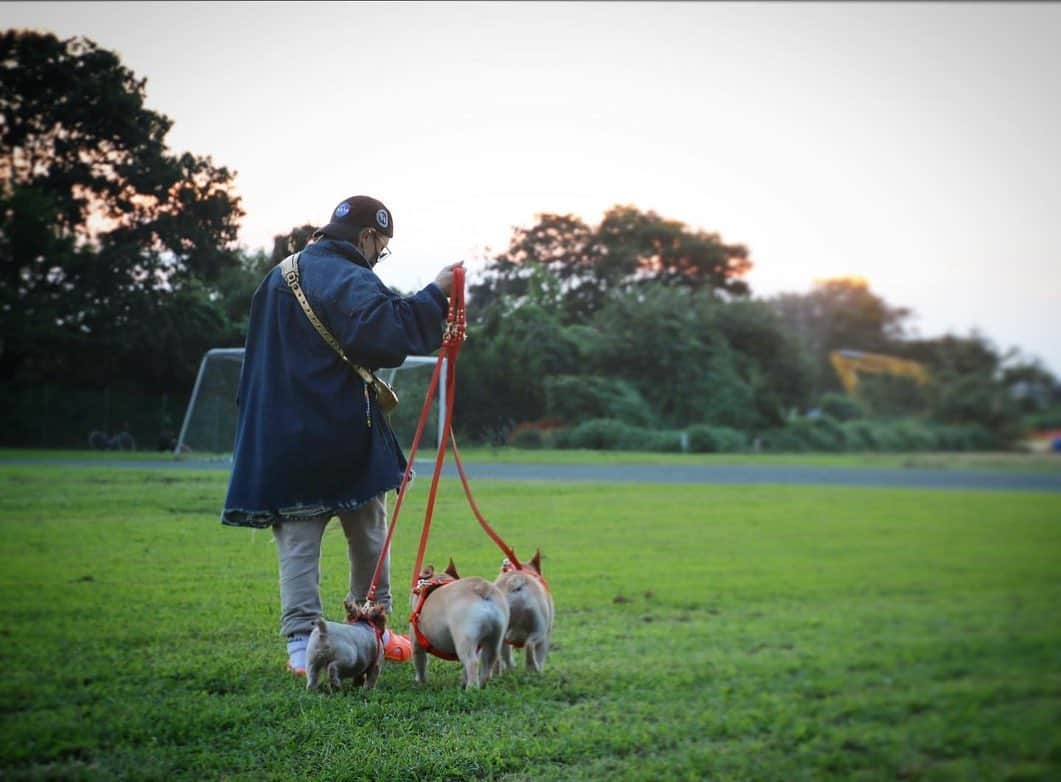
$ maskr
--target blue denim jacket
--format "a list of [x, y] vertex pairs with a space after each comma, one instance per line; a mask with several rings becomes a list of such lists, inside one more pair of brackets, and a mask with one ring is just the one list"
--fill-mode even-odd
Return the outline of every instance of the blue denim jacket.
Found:
[[[399, 486], [407, 461], [373, 394], [366, 397], [364, 383], [314, 329], [277, 267], [270, 271], [254, 293], [237, 399], [238, 417], [230, 482], [221, 521], [230, 526], [268, 527], [281, 521], [310, 518], [355, 508], [371, 498]], [[399, 366], [408, 355], [429, 355], [440, 347], [448, 302], [434, 282], [410, 297], [397, 296], [382, 283], [352, 243], [325, 238], [307, 246], [298, 260], [302, 287], [314, 311], [354, 362], [371, 369]]]

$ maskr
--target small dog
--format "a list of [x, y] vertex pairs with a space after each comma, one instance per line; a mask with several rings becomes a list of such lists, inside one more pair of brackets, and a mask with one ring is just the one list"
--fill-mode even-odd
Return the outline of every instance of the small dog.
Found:
[[329, 622], [319, 617], [309, 638], [307, 648], [307, 689], [313, 691], [318, 690], [326, 674], [330, 689], [338, 689], [343, 678], [352, 679], [356, 686], [362, 686], [366, 690], [374, 689], [384, 661], [384, 649], [381, 638], [386, 625], [386, 610], [383, 605], [377, 605], [364, 609], [347, 600], [344, 604], [347, 614], [346, 623]]
[[517, 570], [507, 558], [502, 562], [501, 571], [494, 583], [504, 595], [508, 604], [510, 616], [501, 656], [502, 670], [511, 670], [515, 668], [510, 647], [526, 647], [526, 668], [539, 673], [543, 671], [550, 644], [554, 613], [554, 605], [551, 593], [541, 578], [541, 555], [538, 549], [529, 563], [523, 563], [523, 570]]
[[[447, 659], [459, 659], [462, 665], [462, 688], [481, 688], [491, 678], [509, 619], [508, 603], [493, 583], [478, 577], [460, 578], [451, 558], [445, 573], [437, 575], [430, 564], [422, 572], [411, 596], [411, 634], [415, 675], [417, 683], [426, 682], [428, 652]], [[430, 590], [421, 605], [420, 594], [424, 589]], [[417, 604], [420, 608], [417, 622]]]

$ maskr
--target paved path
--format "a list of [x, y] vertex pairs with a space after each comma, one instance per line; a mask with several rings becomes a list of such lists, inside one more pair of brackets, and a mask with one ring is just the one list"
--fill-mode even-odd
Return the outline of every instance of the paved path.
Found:
[[[927, 488], [973, 490], [1007, 490], [1049, 492], [1061, 492], [1061, 473], [1021, 473], [931, 469], [837, 468], [810, 466], [764, 465], [648, 465], [526, 464], [470, 462], [465, 465], [470, 478], [521, 481], [575, 481], [632, 483], [783, 484], [902, 488]], [[81, 467], [119, 467], [147, 469], [231, 469], [229, 460], [192, 460], [152, 461], [124, 460], [102, 461], [67, 459], [1, 459], [0, 464], [33, 464]], [[430, 476], [434, 459], [417, 459], [416, 466], [418, 476]], [[451, 461], [446, 463], [443, 475], [457, 477]]]

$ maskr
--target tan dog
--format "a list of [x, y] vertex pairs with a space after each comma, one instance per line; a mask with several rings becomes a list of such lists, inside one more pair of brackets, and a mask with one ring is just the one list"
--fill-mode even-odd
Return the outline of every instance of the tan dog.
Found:
[[307, 648], [307, 690], [318, 690], [326, 674], [330, 689], [338, 688], [343, 678], [352, 679], [355, 684], [369, 690], [375, 687], [384, 659], [384, 649], [381, 637], [386, 625], [386, 608], [380, 604], [366, 609], [361, 608], [347, 600], [344, 604], [347, 614], [347, 623], [329, 622], [320, 617], [309, 638]]
[[447, 660], [460, 660], [462, 666], [462, 688], [479, 688], [489, 680], [500, 652], [509, 617], [508, 603], [493, 583], [478, 577], [460, 578], [451, 559], [445, 573], [436, 575], [433, 566], [427, 566], [421, 573], [411, 597], [411, 634], [416, 682], [426, 682], [428, 652]]
[[494, 582], [505, 597], [509, 607], [510, 617], [501, 656], [503, 670], [515, 669], [511, 647], [526, 647], [526, 668], [539, 673], [543, 671], [550, 644], [554, 613], [553, 597], [541, 576], [540, 549], [528, 563], [523, 563], [523, 570], [516, 570], [507, 558], [503, 561], [500, 574]]

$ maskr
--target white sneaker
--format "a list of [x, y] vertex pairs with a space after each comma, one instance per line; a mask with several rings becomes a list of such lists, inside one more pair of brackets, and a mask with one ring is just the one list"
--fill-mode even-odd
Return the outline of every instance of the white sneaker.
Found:
[[309, 635], [307, 634], [296, 634], [288, 637], [287, 648], [289, 657], [287, 665], [287, 669], [293, 673], [302, 676], [306, 675], [306, 671], [307, 657], [306, 653]]

